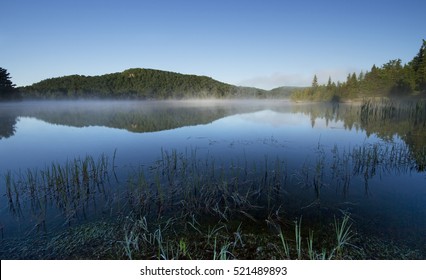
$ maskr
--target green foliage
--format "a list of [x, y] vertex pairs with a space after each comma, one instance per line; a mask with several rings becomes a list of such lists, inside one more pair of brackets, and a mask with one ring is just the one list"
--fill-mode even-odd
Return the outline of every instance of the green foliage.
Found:
[[129, 98], [152, 99], [161, 99], [202, 98], [246, 97], [258, 97], [264, 95], [266, 91], [252, 88], [248, 89], [226, 84], [205, 76], [187, 75], [171, 72], [149, 69], [134, 68], [126, 70], [120, 73], [116, 73], [99, 76], [88, 76], [74, 75], [48, 79], [20, 89], [24, 97], [29, 98], [58, 98], [62, 99], [75, 98]]
[[291, 96], [295, 91], [303, 89], [304, 88], [299, 87], [283, 86], [284, 87], [279, 87], [272, 89], [268, 92], [268, 97], [271, 98], [290, 98]]
[[16, 86], [12, 83], [10, 75], [7, 71], [6, 69], [0, 67], [0, 100], [5, 99], [10, 99], [14, 97], [14, 93], [16, 92], [15, 87]]
[[412, 69], [414, 73], [413, 72], [414, 81], [415, 79], [416, 90], [426, 93], [426, 44], [426, 40], [423, 40], [423, 43], [418, 53], [413, 59], [410, 63]]
[[328, 101], [338, 101], [342, 99], [350, 99], [367, 97], [406, 96], [415, 93], [426, 93], [426, 41], [423, 39], [423, 43], [417, 55], [407, 64], [403, 65], [400, 59], [391, 60], [380, 67], [373, 65], [370, 71], [365, 73], [361, 72], [358, 76], [354, 73], [348, 74], [347, 78], [345, 82], [336, 84], [329, 78], [327, 85], [318, 85], [317, 78], [315, 74], [311, 87], [298, 90], [291, 96], [293, 100]]

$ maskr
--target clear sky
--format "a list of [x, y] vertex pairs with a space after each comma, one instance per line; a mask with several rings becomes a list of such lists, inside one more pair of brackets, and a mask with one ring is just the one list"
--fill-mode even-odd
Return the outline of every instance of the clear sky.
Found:
[[96, 75], [117, 72], [136, 67], [158, 69], [190, 74], [205, 75], [227, 83], [268, 89], [279, 86], [309, 85], [314, 74], [318, 75], [320, 83], [325, 83], [329, 75], [335, 80], [344, 80], [349, 72], [368, 70], [374, 64], [380, 66], [392, 59], [400, 58], [405, 63], [411, 60], [417, 53], [426, 34], [426, 0], [370, 0], [350, 1], [266, 0], [138, 0], [10, 0], [0, 2], [0, 67], [7, 69], [18, 86], [28, 85], [43, 79], [73, 74]]

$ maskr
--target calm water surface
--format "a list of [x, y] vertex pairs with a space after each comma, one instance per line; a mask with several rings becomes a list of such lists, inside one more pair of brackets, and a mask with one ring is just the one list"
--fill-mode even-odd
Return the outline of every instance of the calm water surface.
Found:
[[[0, 221], [4, 238], [18, 233], [24, 235], [35, 234], [34, 225], [37, 219], [31, 212], [31, 203], [22, 198], [21, 206], [22, 210], [18, 215], [11, 212], [6, 193], [6, 172], [16, 177], [30, 170], [42, 170], [54, 163], [62, 164], [87, 155], [96, 159], [102, 155], [114, 160], [118, 185], [125, 185], [128, 174], [138, 169], [153, 166], [166, 155], [175, 153], [199, 160], [214, 161], [216, 165], [229, 169], [236, 165], [249, 170], [272, 169], [277, 162], [285, 167], [288, 184], [287, 195], [288, 213], [300, 215], [309, 210], [321, 209], [325, 213], [330, 209], [339, 209], [350, 212], [358, 227], [381, 237], [406, 243], [421, 250], [426, 249], [426, 176], [423, 164], [414, 154], [426, 146], [420, 130], [407, 124], [405, 120], [391, 123], [380, 121], [364, 121], [360, 116], [359, 105], [296, 104], [285, 101], [145, 101], [77, 101], [73, 102], [33, 102], [0, 104], [0, 190], [1, 196]], [[52, 205], [47, 226], [54, 230], [65, 226]], [[356, 150], [366, 166], [356, 169], [354, 161]], [[380, 158], [375, 162], [367, 153], [362, 154], [362, 149], [376, 151]], [[321, 175], [321, 182], [304, 182]], [[320, 185], [321, 193], [314, 191], [316, 184]], [[110, 190], [111, 196], [119, 188], [115, 186]], [[398, 151], [400, 157], [393, 156], [393, 151]]]

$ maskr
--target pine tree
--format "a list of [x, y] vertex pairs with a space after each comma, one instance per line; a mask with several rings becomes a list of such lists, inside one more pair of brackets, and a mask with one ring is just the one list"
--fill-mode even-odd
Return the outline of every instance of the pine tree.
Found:
[[330, 75], [327, 83], [327, 88], [328, 90], [331, 89], [332, 85], [332, 82], [331, 77]]
[[423, 40], [423, 43], [418, 53], [413, 59], [410, 64], [415, 74], [415, 78], [416, 90], [426, 92], [426, 40]]
[[15, 90], [15, 85], [11, 82], [11, 78], [9, 73], [8, 73], [6, 69], [0, 67], [0, 99], [5, 98], [10, 98]]
[[312, 86], [313, 88], [317, 88], [319, 86], [317, 77], [315, 74], [312, 82]]
[[364, 80], [365, 75], [363, 71], [361, 71], [358, 76], [358, 81], [360, 82]]

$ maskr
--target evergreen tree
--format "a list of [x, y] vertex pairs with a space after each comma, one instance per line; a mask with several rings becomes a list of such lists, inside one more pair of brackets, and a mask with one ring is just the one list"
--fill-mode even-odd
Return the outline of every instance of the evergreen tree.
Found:
[[416, 90], [426, 92], [426, 44], [426, 40], [423, 40], [423, 43], [418, 53], [413, 59], [410, 63], [411, 66], [414, 71], [415, 78]]
[[315, 74], [312, 82], [312, 86], [313, 88], [317, 88], [319, 86], [318, 81], [316, 74]]
[[363, 71], [361, 71], [358, 76], [358, 81], [360, 82], [364, 80], [365, 75]]
[[332, 87], [332, 82], [331, 77], [330, 75], [327, 83], [327, 88], [329, 91]]
[[11, 97], [15, 90], [15, 85], [11, 82], [11, 78], [9, 73], [8, 73], [6, 69], [0, 67], [0, 99], [6, 99]]

